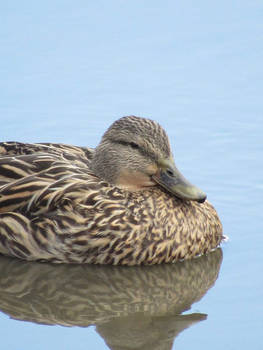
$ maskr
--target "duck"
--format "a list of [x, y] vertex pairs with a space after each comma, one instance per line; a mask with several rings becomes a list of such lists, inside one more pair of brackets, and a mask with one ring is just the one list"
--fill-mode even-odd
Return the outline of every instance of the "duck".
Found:
[[175, 164], [168, 136], [159, 123], [150, 119], [136, 116], [126, 116], [115, 121], [105, 132], [96, 148], [83, 147], [54, 143], [25, 143], [9, 141], [0, 143], [0, 254], [30, 261], [57, 263], [116, 265], [149, 265], [165, 263], [172, 263], [206, 254], [218, 247], [223, 239], [223, 231], [221, 222], [216, 211], [202, 190], [190, 183], [180, 172]]

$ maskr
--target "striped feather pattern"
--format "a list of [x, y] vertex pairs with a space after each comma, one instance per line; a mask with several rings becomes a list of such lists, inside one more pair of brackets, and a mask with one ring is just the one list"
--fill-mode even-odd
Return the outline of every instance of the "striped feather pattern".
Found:
[[202, 204], [191, 201], [182, 201], [156, 186], [136, 192], [130, 192], [109, 184], [95, 176], [89, 166], [94, 153], [93, 149], [59, 144], [25, 144], [14, 142], [0, 143], [0, 250], [2, 254], [29, 260], [74, 263], [84, 263], [126, 265], [167, 263], [189, 258], [204, 254], [217, 247], [222, 239], [222, 227], [216, 212], [208, 201]]

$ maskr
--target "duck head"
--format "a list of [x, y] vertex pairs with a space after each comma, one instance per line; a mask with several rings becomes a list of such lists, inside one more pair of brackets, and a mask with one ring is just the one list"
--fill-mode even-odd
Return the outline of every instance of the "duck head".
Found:
[[137, 191], [147, 187], [157, 186], [158, 185], [165, 189], [173, 195], [181, 199], [202, 202], [206, 201], [206, 194], [197, 187], [193, 185], [180, 173], [175, 164], [172, 154], [168, 137], [163, 128], [156, 122], [149, 119], [132, 116], [128, 116], [115, 121], [104, 134], [99, 145], [96, 147], [91, 165], [93, 171], [97, 176], [110, 183], [131, 191]]

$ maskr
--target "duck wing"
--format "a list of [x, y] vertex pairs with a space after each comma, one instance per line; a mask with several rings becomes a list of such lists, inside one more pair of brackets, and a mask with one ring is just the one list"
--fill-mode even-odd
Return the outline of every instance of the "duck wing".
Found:
[[[92, 154], [93, 149], [83, 149], [72, 146], [60, 145], [51, 145], [35, 144], [31, 145], [12, 143], [5, 143], [5, 150], [8, 152], [3, 152], [2, 143], [0, 147], [2, 154], [0, 152], [0, 213], [15, 211], [23, 213], [37, 214], [53, 209], [63, 197], [66, 192], [72, 187], [81, 186], [87, 177], [93, 173], [89, 170], [90, 158], [90, 154]], [[50, 153], [40, 153], [47, 149]], [[25, 152], [31, 152], [31, 154], [24, 155]], [[16, 155], [10, 156], [13, 151]]]
[[[40, 260], [62, 262], [68, 261], [65, 256], [66, 252], [63, 233], [67, 239], [70, 233], [80, 232], [80, 236], [86, 235], [86, 226], [85, 216], [80, 215], [83, 198], [89, 197], [92, 185], [97, 188], [98, 179], [89, 168], [89, 160], [78, 161], [78, 157], [73, 154], [68, 154], [68, 157], [64, 157], [60, 154], [35, 153], [30, 155], [3, 156], [0, 160], [0, 170], [2, 185], [0, 185], [0, 253], [7, 255], [19, 257], [28, 260]], [[83, 211], [87, 212], [85, 204]], [[82, 243], [81, 238], [79, 247]]]
[[64, 160], [70, 161], [77, 165], [86, 167], [90, 162], [93, 156], [94, 149], [90, 148], [56, 143], [38, 143], [32, 144], [17, 142], [2, 142], [0, 145], [0, 159], [4, 157], [27, 155], [39, 153], [53, 155], [59, 157]]

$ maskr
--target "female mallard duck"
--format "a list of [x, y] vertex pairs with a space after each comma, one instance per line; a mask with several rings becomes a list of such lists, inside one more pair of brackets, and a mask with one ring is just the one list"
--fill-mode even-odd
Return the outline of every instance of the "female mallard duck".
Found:
[[119, 119], [104, 134], [100, 143], [95, 149], [56, 144], [25, 144], [14, 142], [0, 143], [0, 253], [28, 260], [73, 263], [85, 263], [126, 265], [167, 263], [189, 258], [205, 253], [217, 247], [222, 239], [222, 226], [215, 210], [206, 200], [206, 195], [196, 187], [190, 184], [178, 171], [173, 160], [168, 138], [162, 127], [152, 120], [132, 116]]

